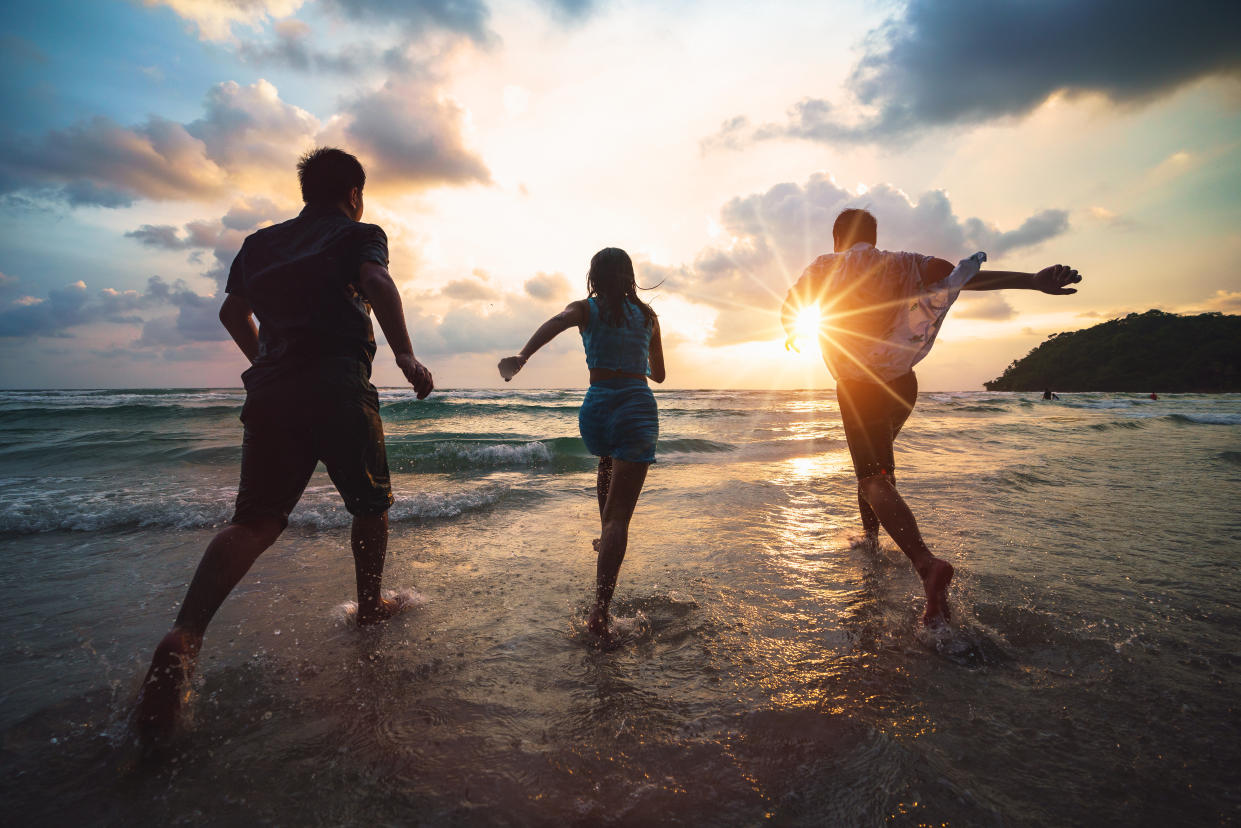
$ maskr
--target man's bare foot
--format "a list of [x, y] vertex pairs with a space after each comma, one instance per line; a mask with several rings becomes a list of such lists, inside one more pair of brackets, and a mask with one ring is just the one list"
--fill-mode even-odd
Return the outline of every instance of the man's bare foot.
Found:
[[152, 658], [152, 662], [139, 694], [133, 720], [134, 729], [140, 741], [149, 744], [166, 738], [172, 734], [182, 709], [189, 698], [190, 682], [202, 641], [201, 637], [174, 627], [160, 642]]
[[923, 623], [929, 626], [947, 623], [951, 616], [947, 600], [946, 591], [954, 575], [954, 569], [951, 564], [941, 559], [934, 559], [921, 575], [927, 600]]
[[601, 538], [596, 538], [592, 540], [592, 547], [594, 551], [598, 552], [600, 547]]
[[360, 604], [357, 615], [357, 622], [359, 626], [368, 626], [383, 622], [411, 607], [410, 602], [404, 600], [381, 597], [375, 609], [364, 611]]
[[606, 642], [610, 640], [609, 619], [607, 609], [599, 605], [596, 605], [587, 621], [587, 627], [590, 632]]

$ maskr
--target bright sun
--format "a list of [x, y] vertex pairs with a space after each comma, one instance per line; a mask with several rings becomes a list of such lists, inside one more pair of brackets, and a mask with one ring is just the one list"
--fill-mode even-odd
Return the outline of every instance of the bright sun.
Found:
[[811, 305], [802, 309], [797, 315], [795, 327], [796, 333], [800, 336], [812, 338], [818, 337], [821, 318], [820, 311], [817, 305]]

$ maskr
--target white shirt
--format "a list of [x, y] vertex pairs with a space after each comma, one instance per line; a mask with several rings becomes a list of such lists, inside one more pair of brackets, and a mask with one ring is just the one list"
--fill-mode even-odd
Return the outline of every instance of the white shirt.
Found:
[[807, 268], [793, 289], [805, 300], [818, 300], [822, 313], [820, 344], [827, 367], [837, 380], [887, 382], [909, 372], [930, 351], [943, 320], [965, 284], [977, 274], [987, 255], [981, 251], [961, 260], [946, 278], [928, 282], [927, 267], [934, 258], [913, 253], [882, 251], [862, 241], [844, 252], [822, 255]]

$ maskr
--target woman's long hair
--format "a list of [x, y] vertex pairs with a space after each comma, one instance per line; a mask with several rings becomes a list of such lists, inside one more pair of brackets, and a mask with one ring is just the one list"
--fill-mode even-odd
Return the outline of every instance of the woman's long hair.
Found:
[[617, 248], [604, 248], [592, 257], [588, 278], [588, 298], [597, 297], [601, 316], [606, 324], [616, 327], [628, 322], [623, 308], [625, 300], [632, 301], [642, 313], [647, 327], [653, 326], [656, 314], [650, 306], [638, 298], [635, 274], [631, 259], [624, 250]]

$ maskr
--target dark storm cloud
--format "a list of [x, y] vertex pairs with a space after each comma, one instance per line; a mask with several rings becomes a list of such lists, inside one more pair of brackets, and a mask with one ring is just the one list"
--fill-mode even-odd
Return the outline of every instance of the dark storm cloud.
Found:
[[1163, 0], [1058, 0], [1014, 3], [989, 0], [911, 0], [901, 12], [867, 36], [862, 56], [846, 81], [847, 91], [873, 114], [860, 120], [842, 119], [830, 102], [809, 96], [791, 107], [786, 123], [752, 126], [742, 115], [725, 122], [717, 134], [703, 141], [703, 148], [739, 148], [758, 140], [786, 137], [825, 142], [900, 141], [928, 127], [975, 123], [1028, 113], [1056, 93], [1099, 93], [1118, 103], [1140, 102], [1163, 95], [1203, 77], [1241, 74], [1241, 3], [1204, 0], [1170, 3]]

